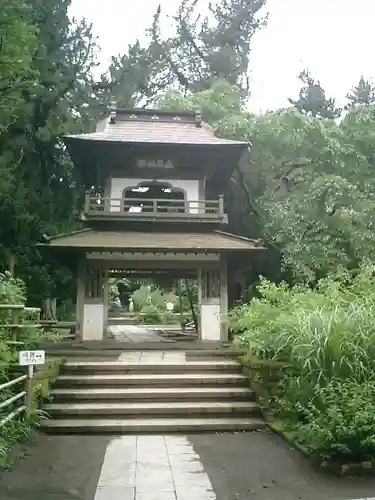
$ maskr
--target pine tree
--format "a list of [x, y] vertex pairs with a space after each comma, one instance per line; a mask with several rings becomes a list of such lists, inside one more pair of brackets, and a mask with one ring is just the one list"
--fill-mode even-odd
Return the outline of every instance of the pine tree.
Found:
[[265, 25], [266, 18], [261, 16], [261, 12], [267, 0], [222, 0], [215, 6], [209, 4], [209, 15], [202, 18], [198, 10], [200, 5], [198, 0], [180, 0], [180, 4], [176, 13], [173, 17], [176, 31], [174, 36], [167, 38], [163, 36], [160, 26], [162, 15], [161, 6], [157, 9], [151, 26], [147, 31], [150, 43], [143, 48], [138, 40], [129, 47], [127, 53], [112, 60], [108, 73], [102, 77], [105, 88], [123, 105], [149, 104], [168, 88], [177, 88], [187, 92], [194, 92], [209, 89], [215, 81], [224, 81], [239, 88], [243, 98], [247, 98], [250, 92], [248, 75], [249, 71], [251, 41], [254, 34]]
[[369, 81], [365, 80], [362, 75], [357, 85], [353, 87], [346, 97], [349, 102], [348, 107], [352, 107], [358, 105], [366, 105], [370, 104], [375, 103], [375, 86]]
[[319, 81], [312, 78], [308, 70], [305, 70], [300, 73], [299, 78], [303, 84], [303, 85], [300, 91], [298, 100], [289, 99], [289, 102], [303, 114], [315, 117], [330, 119], [338, 118], [341, 114], [342, 110], [336, 107], [334, 98], [326, 98], [326, 94]]

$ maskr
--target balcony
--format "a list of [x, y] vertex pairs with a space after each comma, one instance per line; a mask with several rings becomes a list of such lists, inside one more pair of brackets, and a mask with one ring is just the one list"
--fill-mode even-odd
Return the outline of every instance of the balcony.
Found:
[[121, 220], [152, 221], [181, 222], [197, 222], [228, 223], [227, 216], [224, 212], [224, 203], [223, 196], [219, 196], [217, 200], [204, 200], [190, 201], [178, 199], [164, 199], [116, 198], [85, 195], [84, 220]]

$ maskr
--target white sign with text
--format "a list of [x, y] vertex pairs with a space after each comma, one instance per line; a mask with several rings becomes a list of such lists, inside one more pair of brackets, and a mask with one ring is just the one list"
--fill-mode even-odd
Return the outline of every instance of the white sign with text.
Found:
[[19, 363], [21, 366], [38, 365], [43, 365], [45, 362], [45, 351], [43, 350], [37, 350], [33, 351], [20, 351], [19, 354]]

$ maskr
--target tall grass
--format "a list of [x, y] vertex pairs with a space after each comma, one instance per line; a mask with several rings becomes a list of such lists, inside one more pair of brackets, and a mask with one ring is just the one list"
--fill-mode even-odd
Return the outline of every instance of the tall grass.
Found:
[[363, 268], [359, 275], [353, 280], [343, 273], [339, 277], [321, 280], [314, 290], [301, 286], [290, 288], [283, 284], [277, 285], [263, 280], [259, 289], [262, 298], [253, 301], [232, 312], [230, 319], [230, 326], [236, 334], [235, 343], [246, 348], [250, 356], [283, 362], [295, 373], [313, 386], [323, 386], [333, 379], [351, 379], [359, 382], [375, 379], [375, 279], [372, 268]]

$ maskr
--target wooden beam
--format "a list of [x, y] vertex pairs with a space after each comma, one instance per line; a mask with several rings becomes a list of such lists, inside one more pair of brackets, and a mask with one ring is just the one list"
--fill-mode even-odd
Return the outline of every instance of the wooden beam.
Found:
[[218, 269], [220, 265], [219, 262], [191, 261], [192, 262], [180, 261], [171, 262], [163, 261], [130, 261], [122, 260], [118, 261], [114, 260], [90, 260], [93, 266], [103, 268], [115, 269], [132, 270], [151, 270], [149, 271], [160, 269], [168, 270], [173, 269], [179, 269], [195, 270], [200, 267]]

